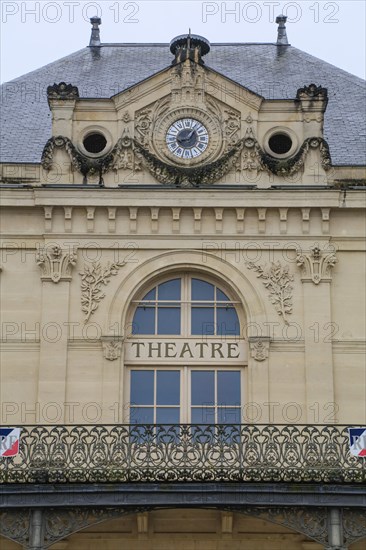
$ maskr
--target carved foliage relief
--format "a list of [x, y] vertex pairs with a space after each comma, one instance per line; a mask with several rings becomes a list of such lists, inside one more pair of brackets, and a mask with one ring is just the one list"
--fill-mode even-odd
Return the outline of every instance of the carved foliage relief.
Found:
[[91, 264], [84, 264], [84, 270], [80, 274], [82, 280], [81, 285], [81, 302], [82, 310], [85, 315], [84, 322], [89, 321], [90, 317], [97, 309], [100, 301], [105, 297], [105, 293], [103, 291], [103, 287], [109, 283], [111, 277], [117, 275], [119, 269], [125, 265], [125, 261], [110, 263], [103, 267], [100, 262], [94, 262]]
[[277, 312], [283, 319], [286, 325], [288, 322], [288, 315], [292, 313], [293, 305], [293, 288], [292, 283], [294, 279], [293, 275], [289, 271], [289, 267], [281, 265], [279, 261], [271, 262], [270, 266], [266, 265], [256, 264], [252, 262], [246, 262], [247, 268], [256, 272], [257, 277], [261, 279], [263, 284], [268, 291], [268, 296], [271, 302], [274, 306]]

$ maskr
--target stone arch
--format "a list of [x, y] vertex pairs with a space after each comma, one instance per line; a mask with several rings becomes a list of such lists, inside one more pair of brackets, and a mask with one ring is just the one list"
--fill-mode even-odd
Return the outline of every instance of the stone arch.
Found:
[[184, 270], [194, 272], [213, 277], [218, 281], [222, 281], [225, 286], [229, 286], [240, 302], [245, 314], [248, 330], [248, 336], [259, 336], [258, 331], [264, 331], [267, 318], [266, 310], [262, 299], [257, 290], [243, 272], [235, 266], [211, 253], [197, 250], [187, 251], [170, 251], [162, 253], [145, 261], [132, 270], [122, 282], [116, 292], [111, 302], [108, 314], [107, 326], [125, 327], [128, 311], [131, 301], [138, 291], [149, 281], [153, 282], [166, 274]]

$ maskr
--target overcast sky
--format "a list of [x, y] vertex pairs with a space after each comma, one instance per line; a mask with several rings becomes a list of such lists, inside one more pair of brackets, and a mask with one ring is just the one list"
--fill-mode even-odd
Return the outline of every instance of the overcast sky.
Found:
[[202, 35], [212, 42], [275, 42], [277, 33], [274, 19], [281, 11], [288, 15], [287, 30], [289, 42], [294, 46], [365, 79], [365, 0], [317, 1], [313, 0], [291, 1], [232, 1], [228, 2], [192, 0], [146, 0], [126, 1], [112, 0], [86, 1], [82, 0], [34, 1], [1, 0], [1, 81], [8, 81], [80, 49], [88, 45], [90, 36], [89, 18], [96, 14], [102, 17], [101, 36], [103, 42], [169, 42], [176, 35], [187, 33], [190, 26], [193, 33]]

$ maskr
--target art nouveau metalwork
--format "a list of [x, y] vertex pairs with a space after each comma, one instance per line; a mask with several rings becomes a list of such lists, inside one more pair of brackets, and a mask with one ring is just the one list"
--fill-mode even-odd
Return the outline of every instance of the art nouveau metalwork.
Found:
[[366, 463], [349, 453], [347, 426], [301, 425], [214, 425], [180, 424], [176, 425], [93, 425], [26, 426], [22, 430], [19, 456], [0, 462], [0, 482], [5, 483], [38, 483], [93, 482], [173, 481], [177, 482], [198, 481], [287, 482], [311, 482], [364, 483], [366, 479]]

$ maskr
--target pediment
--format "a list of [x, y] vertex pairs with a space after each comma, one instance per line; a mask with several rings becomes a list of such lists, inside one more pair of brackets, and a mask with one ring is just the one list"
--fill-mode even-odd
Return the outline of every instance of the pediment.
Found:
[[[117, 183], [158, 183], [182, 186], [196, 186], [218, 182], [229, 183], [261, 181], [268, 186], [276, 176], [281, 184], [281, 178], [303, 172], [306, 158], [318, 163], [323, 171], [330, 167], [329, 151], [322, 135], [323, 114], [326, 106], [326, 90], [320, 87], [303, 87], [295, 100], [268, 100], [199, 63], [186, 59], [109, 98], [89, 100], [78, 97], [75, 89], [60, 85], [60, 92], [50, 89], [49, 102], [53, 113], [54, 129], [59, 128], [46, 146], [43, 157], [43, 165], [47, 170], [52, 166], [55, 149], [64, 149], [70, 157], [72, 167], [82, 174], [84, 183], [94, 174], [98, 175], [100, 184], [104, 184], [103, 175], [112, 172]], [[94, 137], [105, 144], [89, 151], [89, 141]], [[288, 147], [285, 151], [276, 152], [271, 143], [282, 139], [279, 147]], [[71, 125], [64, 131], [68, 117]], [[65, 99], [66, 92], [71, 96]]]

